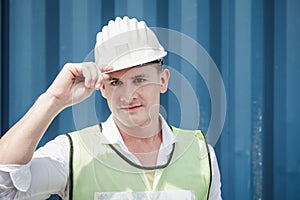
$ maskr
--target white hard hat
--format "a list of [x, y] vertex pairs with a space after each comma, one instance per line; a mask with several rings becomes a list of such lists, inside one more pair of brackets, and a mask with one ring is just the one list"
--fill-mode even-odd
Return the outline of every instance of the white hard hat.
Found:
[[129, 19], [126, 15], [122, 20], [119, 16], [114, 21], [110, 21], [107, 26], [102, 27], [102, 32], [99, 32], [97, 35], [96, 43], [94, 51], [95, 61], [98, 66], [103, 67], [112, 66], [114, 69], [110, 72], [120, 70], [131, 67], [136, 66], [157, 60], [164, 57], [168, 54], [160, 44], [156, 36], [150, 28], [146, 25], [144, 21], [138, 22], [135, 18]]

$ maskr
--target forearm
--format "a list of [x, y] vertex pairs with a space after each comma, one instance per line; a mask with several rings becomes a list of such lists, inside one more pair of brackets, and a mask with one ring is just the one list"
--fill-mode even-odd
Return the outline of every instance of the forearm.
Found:
[[21, 120], [20, 120], [1, 138], [0, 143], [0, 164], [25, 164], [29, 162], [32, 158], [33, 154], [38, 143], [49, 125], [58, 113], [62, 110], [62, 106], [59, 105], [56, 98], [44, 92], [37, 100], [34, 104]]
[[[45, 131], [56, 115], [64, 108], [80, 102], [90, 96], [95, 89], [100, 89], [103, 80], [109, 78], [108, 74], [103, 74], [104, 70], [100, 71], [100, 68], [90, 61], [86, 63], [67, 63], [60, 72], [46, 92], [40, 96], [31, 108], [22, 119], [13, 126], [0, 140], [0, 164], [26, 164], [31, 160], [35, 149]], [[111, 70], [109, 67], [105, 70]]]

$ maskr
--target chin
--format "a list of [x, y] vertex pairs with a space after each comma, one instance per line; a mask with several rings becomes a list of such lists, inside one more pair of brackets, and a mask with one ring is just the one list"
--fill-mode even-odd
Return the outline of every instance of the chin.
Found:
[[144, 120], [138, 119], [134, 120], [136, 119], [130, 119], [132, 120], [128, 119], [131, 121], [127, 121], [125, 122], [128, 127], [146, 127], [152, 123], [150, 123], [151, 121], [149, 120]]
[[139, 127], [146, 127], [151, 124], [151, 119], [147, 117], [148, 118], [144, 117], [146, 118], [139, 116], [133, 116], [128, 115], [124, 116], [120, 119], [119, 117], [118, 121], [119, 121], [124, 125], [127, 127], [132, 127], [130, 128]]

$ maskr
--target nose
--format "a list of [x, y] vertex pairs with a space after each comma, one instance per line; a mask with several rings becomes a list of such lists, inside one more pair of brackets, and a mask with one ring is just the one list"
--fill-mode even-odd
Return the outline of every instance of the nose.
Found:
[[137, 93], [138, 87], [133, 84], [125, 84], [124, 86], [123, 84], [123, 90], [119, 92], [121, 92], [120, 97], [121, 95], [121, 101], [126, 102], [124, 103], [129, 103], [133, 100], [137, 98]]

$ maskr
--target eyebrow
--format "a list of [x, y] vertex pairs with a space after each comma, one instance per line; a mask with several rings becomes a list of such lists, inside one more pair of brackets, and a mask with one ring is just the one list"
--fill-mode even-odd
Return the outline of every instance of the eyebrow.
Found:
[[[142, 78], [147, 77], [147, 75], [145, 74], [141, 74], [131, 77], [131, 79]], [[106, 80], [111, 81], [119, 81], [120, 79], [121, 78], [110, 77]]]
[[139, 74], [141, 75], [137, 75], [131, 78], [131, 79], [142, 78], [147, 77], [147, 75], [145, 74]]
[[106, 80], [109, 81], [117, 81], [121, 79], [118, 78], [110, 77]]

